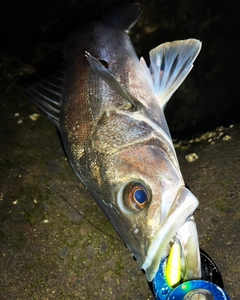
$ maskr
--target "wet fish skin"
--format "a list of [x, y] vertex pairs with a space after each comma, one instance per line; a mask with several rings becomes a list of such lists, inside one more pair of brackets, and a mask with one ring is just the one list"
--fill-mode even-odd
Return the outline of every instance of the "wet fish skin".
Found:
[[[192, 215], [198, 204], [197, 200], [185, 187], [163, 110], [168, 100], [184, 79], [192, 68], [192, 64], [200, 50], [201, 43], [193, 39], [163, 44], [150, 51], [151, 66], [147, 67], [143, 58], [139, 61], [126, 30], [130, 28], [138, 19], [140, 12], [138, 5], [130, 5], [105, 16], [103, 21], [91, 22], [83, 25], [65, 42], [62, 50], [65, 61], [65, 70], [47, 81], [43, 81], [28, 88], [28, 93], [32, 96], [33, 100], [59, 129], [68, 159], [79, 178], [83, 182], [138, 261], [140, 267], [145, 269], [148, 280], [151, 281], [157, 271], [160, 260], [183, 225], [187, 235], [193, 235], [195, 243], [188, 242], [181, 230], [182, 249], [184, 253], [191, 252], [190, 257], [185, 257], [185, 262], [193, 261], [190, 271], [186, 270], [193, 277], [200, 277], [200, 271], [197, 233], [192, 221], [189, 223], [185, 220]], [[188, 246], [192, 249], [183, 249]]]

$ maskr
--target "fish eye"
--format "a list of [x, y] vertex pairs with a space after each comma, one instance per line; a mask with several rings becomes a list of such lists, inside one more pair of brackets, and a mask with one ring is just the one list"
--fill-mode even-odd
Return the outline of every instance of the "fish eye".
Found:
[[148, 190], [142, 183], [138, 182], [131, 182], [126, 185], [124, 189], [123, 196], [124, 205], [133, 212], [137, 212], [142, 210], [149, 203], [150, 199], [150, 194]]

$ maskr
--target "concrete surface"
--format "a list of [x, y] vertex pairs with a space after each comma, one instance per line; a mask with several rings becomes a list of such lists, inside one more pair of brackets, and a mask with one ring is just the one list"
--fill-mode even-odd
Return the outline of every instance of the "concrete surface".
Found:
[[[0, 254], [0, 299], [140, 299], [154, 299], [144, 275], [138, 268], [130, 253], [86, 190], [77, 178], [66, 159], [56, 128], [41, 115], [33, 122], [34, 113], [38, 113], [37, 109], [29, 100], [19, 85], [14, 85], [0, 94], [0, 116], [1, 120], [0, 133]], [[194, 194], [199, 198], [200, 205], [195, 215], [200, 239], [200, 245], [212, 258], [218, 266], [222, 274], [226, 290], [234, 300], [240, 299], [239, 281], [240, 275], [240, 178], [240, 126], [236, 126], [221, 131], [214, 135], [215, 142], [213, 146], [208, 140], [190, 144], [186, 140], [177, 151], [184, 178]], [[199, 158], [191, 164], [185, 160], [185, 154], [196, 152]], [[232, 137], [222, 139], [226, 135]]]

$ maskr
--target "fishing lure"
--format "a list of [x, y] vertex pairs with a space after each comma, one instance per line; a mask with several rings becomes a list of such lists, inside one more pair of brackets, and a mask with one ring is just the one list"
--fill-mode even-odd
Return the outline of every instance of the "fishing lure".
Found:
[[202, 249], [200, 250], [202, 270], [202, 279], [197, 280], [193, 280], [182, 283], [180, 283], [181, 275], [181, 251], [179, 243], [174, 243], [170, 251], [169, 256], [162, 260], [160, 264], [159, 269], [157, 273], [152, 282], [154, 294], [157, 300], [199, 300], [197, 299], [206, 300], [230, 300], [229, 295], [224, 291], [223, 287], [223, 283], [221, 275], [216, 265], [208, 255]]

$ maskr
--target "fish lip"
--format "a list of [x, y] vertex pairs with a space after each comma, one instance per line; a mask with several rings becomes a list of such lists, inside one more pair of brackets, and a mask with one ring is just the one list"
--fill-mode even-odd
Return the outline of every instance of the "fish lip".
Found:
[[160, 262], [164, 257], [164, 253], [168, 246], [170, 242], [186, 221], [193, 213], [197, 207], [199, 202], [195, 196], [185, 187], [181, 187], [176, 197], [167, 217], [164, 222], [161, 226], [157, 231], [150, 243], [144, 263], [142, 265], [142, 269], [144, 269], [146, 274], [147, 279], [149, 282], [153, 280], [158, 270]]
[[198, 279], [202, 278], [200, 251], [198, 239], [198, 235], [195, 221], [193, 215], [187, 219], [185, 223], [181, 226], [176, 235], [176, 240], [180, 243], [181, 247], [182, 267], [181, 265], [182, 277], [182, 281], [188, 281], [194, 279]]

